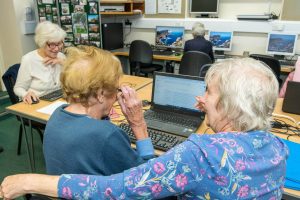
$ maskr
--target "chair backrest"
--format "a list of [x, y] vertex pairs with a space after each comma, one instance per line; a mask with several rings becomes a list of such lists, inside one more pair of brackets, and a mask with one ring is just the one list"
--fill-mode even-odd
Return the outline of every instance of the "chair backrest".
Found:
[[208, 70], [211, 66], [213, 64], [206, 64], [202, 66], [200, 70], [199, 75], [201, 77], [205, 77], [206, 74]]
[[139, 63], [148, 64], [152, 64], [153, 56], [153, 52], [151, 47], [150, 44], [145, 41], [141, 40], [135, 40], [131, 43], [129, 53], [129, 59], [130, 63], [138, 62]]
[[15, 104], [19, 102], [19, 99], [15, 94], [13, 90], [17, 77], [20, 65], [21, 64], [16, 64], [8, 68], [8, 70], [3, 74], [2, 79], [6, 88], [10, 99], [12, 104]]
[[179, 70], [179, 74], [195, 76], [200, 76], [200, 71], [202, 66], [206, 64], [211, 64], [212, 62], [210, 56], [205, 53], [197, 51], [188, 51], [187, 53], [186, 51], [182, 57]]
[[280, 86], [282, 82], [282, 81], [280, 77], [281, 69], [280, 62], [275, 58], [271, 56], [267, 55], [255, 54], [251, 54], [250, 57], [260, 61], [266, 64], [271, 68], [275, 75], [279, 83]]

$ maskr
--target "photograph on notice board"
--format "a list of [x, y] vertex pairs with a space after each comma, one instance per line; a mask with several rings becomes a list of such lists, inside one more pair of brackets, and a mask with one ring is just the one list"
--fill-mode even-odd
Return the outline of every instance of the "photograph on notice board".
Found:
[[52, 7], [52, 12], [54, 16], [57, 16], [57, 7]]
[[73, 35], [74, 34], [70, 33], [66, 35], [65, 40], [66, 41], [73, 41], [74, 40]]
[[41, 17], [45, 17], [46, 16], [45, 12], [45, 8], [44, 7], [40, 7], [39, 10], [39, 16]]
[[39, 21], [42, 22], [46, 21], [46, 17], [41, 17], [40, 16]]
[[89, 32], [94, 33], [100, 32], [99, 31], [99, 25], [97, 24], [89, 24]]
[[70, 11], [69, 4], [66, 3], [62, 3], [61, 5], [62, 15], [70, 15]]
[[71, 0], [71, 2], [74, 6], [75, 5], [79, 4], [79, 1], [77, 0]]
[[90, 41], [89, 44], [96, 47], [100, 47], [100, 42], [98, 41], [99, 42], [95, 41]]
[[43, 2], [42, 0], [43, 4], [53, 4], [54, 3], [53, 0], [43, 0]]
[[51, 14], [47, 14], [46, 16], [46, 20], [52, 22], [53, 20], [52, 15]]
[[97, 2], [89, 2], [89, 13], [92, 14], [99, 14], [97, 13], [98, 7], [98, 6]]
[[64, 24], [71, 24], [72, 22], [71, 16], [70, 15], [68, 16], [61, 16], [61, 23]]
[[100, 34], [98, 33], [89, 33], [90, 42], [91, 41], [100, 41]]
[[88, 34], [81, 34], [80, 39], [80, 44], [87, 45], [89, 44], [88, 38]]
[[52, 13], [51, 5], [46, 5], [46, 9], [45, 10], [46, 14], [48, 14]]
[[38, 5], [42, 5], [43, 4], [42, 0], [37, 0]]
[[70, 3], [70, 0], [60, 0], [60, 3]]
[[84, 11], [84, 5], [75, 5], [74, 8], [74, 13], [83, 13]]
[[72, 17], [73, 31], [74, 33], [78, 33], [82, 34], [84, 33], [88, 33], [87, 20], [87, 14], [85, 13], [72, 13]]
[[57, 24], [58, 22], [58, 16], [53, 16], [53, 21], [52, 22]]
[[79, 0], [79, 4], [82, 5], [87, 5], [87, 0]]
[[99, 22], [98, 15], [88, 15], [88, 22], [91, 23], [98, 23]]
[[72, 32], [72, 25], [62, 25], [61, 27], [64, 31], [68, 33]]

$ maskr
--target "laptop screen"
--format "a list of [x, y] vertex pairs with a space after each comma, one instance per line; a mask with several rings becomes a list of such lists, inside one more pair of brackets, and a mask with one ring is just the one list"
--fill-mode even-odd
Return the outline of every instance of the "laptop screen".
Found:
[[206, 90], [206, 85], [204, 79], [199, 77], [195, 77], [183, 75], [179, 75], [163, 73], [155, 73], [154, 79], [154, 83], [152, 101], [155, 105], [172, 107], [178, 109], [189, 110], [195, 112], [202, 112], [194, 107], [196, 101], [195, 96], [203, 96]]

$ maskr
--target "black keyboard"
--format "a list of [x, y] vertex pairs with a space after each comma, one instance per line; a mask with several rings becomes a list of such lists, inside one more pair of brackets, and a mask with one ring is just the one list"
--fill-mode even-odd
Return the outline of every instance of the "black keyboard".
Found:
[[155, 120], [162, 121], [166, 123], [177, 124], [188, 128], [193, 127], [198, 127], [199, 125], [199, 121], [195, 121], [178, 116], [174, 115], [166, 114], [168, 113], [159, 112], [147, 111], [144, 115], [145, 119]]
[[295, 60], [279, 60], [280, 64], [281, 65], [290, 66], [294, 66], [296, 62]]
[[156, 55], [164, 55], [169, 56], [175, 54], [171, 51], [165, 51], [157, 50], [153, 50], [153, 54]]
[[42, 100], [50, 101], [54, 101], [62, 97], [63, 95], [62, 90], [60, 89], [53, 91], [40, 97], [38, 97]]
[[[172, 148], [178, 144], [179, 144], [186, 140], [187, 138], [175, 135], [165, 132], [153, 129], [147, 128], [148, 134], [151, 139], [153, 145], [155, 149], [161, 150], [163, 151], [167, 151]], [[124, 123], [122, 123], [118, 126], [127, 133], [130, 139], [131, 143], [135, 143], [136, 141], [135, 135], [133, 133], [129, 125]]]

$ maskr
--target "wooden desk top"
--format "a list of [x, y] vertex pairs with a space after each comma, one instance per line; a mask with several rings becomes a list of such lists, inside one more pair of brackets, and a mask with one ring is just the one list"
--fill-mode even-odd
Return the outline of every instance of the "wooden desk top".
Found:
[[[158, 60], [175, 61], [179, 62], [181, 61], [181, 57], [183, 56], [179, 55], [181, 56], [175, 56], [175, 54], [171, 55], [153, 55], [153, 59]], [[120, 49], [113, 50], [111, 51], [114, 55], [119, 56], [124, 56], [128, 57], [129, 55], [129, 48], [122, 48]]]

